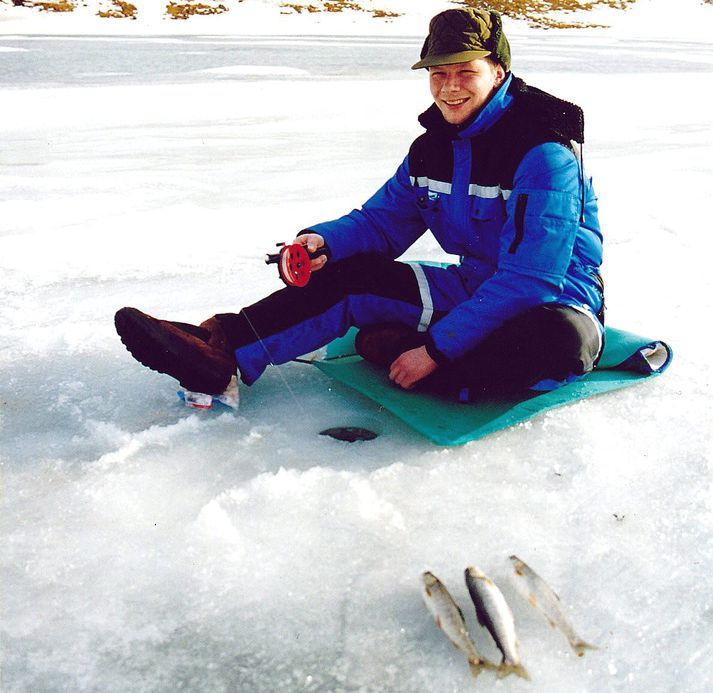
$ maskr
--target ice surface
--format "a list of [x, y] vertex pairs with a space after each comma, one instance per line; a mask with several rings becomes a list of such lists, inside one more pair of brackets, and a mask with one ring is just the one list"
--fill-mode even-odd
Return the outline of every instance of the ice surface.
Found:
[[[577, 35], [529, 32], [514, 47], [518, 75], [586, 107], [588, 139], [584, 160], [598, 190], [607, 242], [605, 272], [611, 324], [672, 342], [677, 355], [670, 371], [656, 381], [561, 409], [462, 448], [436, 449], [376, 406], [299, 363], [272, 369], [255, 387], [243, 389], [238, 413], [193, 413], [177, 401], [173, 379], [146, 370], [129, 357], [113, 331], [112, 313], [126, 304], [172, 319], [194, 321], [250, 303], [280, 285], [275, 272], [261, 262], [265, 252], [303, 227], [356, 207], [395, 169], [419, 129], [414, 116], [429, 103], [423, 76], [407, 70], [420, 39], [352, 39], [347, 62], [339, 39], [207, 38], [0, 37], [0, 95], [3, 111], [0, 169], [0, 405], [2, 490], [1, 605], [2, 690], [10, 691], [296, 691], [464, 691], [471, 687], [467, 664], [438, 631], [420, 600], [418, 576], [426, 568], [440, 576], [462, 606], [477, 644], [493, 658], [496, 650], [475, 622], [462, 578], [463, 567], [476, 562], [500, 584], [515, 613], [523, 658], [533, 683], [481, 675], [478, 688], [549, 691], [710, 691], [713, 644], [710, 327], [712, 289], [710, 221], [713, 139], [706, 87], [713, 73], [709, 44], [669, 40], [663, 56], [654, 43], [606, 32]], [[529, 563], [557, 589], [579, 634], [601, 647], [580, 660], [509, 585], [507, 557], [513, 552]], [[372, 442], [346, 444], [317, 434], [326, 427], [360, 425], [380, 433]], [[439, 259], [436, 243], [426, 238], [408, 256]], [[388, 68], [374, 66], [388, 53]]]

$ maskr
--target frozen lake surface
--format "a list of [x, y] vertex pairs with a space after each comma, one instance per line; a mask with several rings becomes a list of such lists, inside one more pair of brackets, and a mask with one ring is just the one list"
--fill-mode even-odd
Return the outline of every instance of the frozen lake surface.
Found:
[[[296, 74], [317, 79], [402, 79], [408, 76], [406, 70], [420, 49], [421, 40], [413, 37], [345, 36], [237, 36], [36, 36], [3, 38], [0, 54], [0, 86], [26, 88], [42, 87], [204, 83], [212, 77], [264, 79], [266, 69], [292, 80]], [[674, 73], [685, 71], [709, 74], [713, 69], [713, 57], [709, 45], [693, 41], [609, 38], [592, 36], [551, 39], [530, 35], [519, 42], [516, 58], [519, 70], [535, 71], [596, 73], [601, 71], [602, 57], [607, 51], [616, 51], [616, 60], [607, 60], [608, 74]], [[653, 59], [664, 49], [667, 60]], [[248, 67], [257, 68], [252, 74]]]
[[[712, 310], [710, 223], [713, 129], [706, 85], [713, 61], [708, 43], [651, 41], [529, 32], [511, 37], [516, 75], [585, 107], [588, 137], [584, 159], [598, 191], [606, 240], [605, 271], [610, 324], [671, 342], [677, 355], [668, 373], [650, 383], [560, 409], [462, 448], [435, 448], [374, 405], [299, 363], [273, 369], [243, 395], [238, 414], [192, 413], [177, 402], [174, 381], [135, 364], [113, 332], [114, 310], [132, 304], [161, 317], [190, 321], [237, 309], [281, 285], [262, 255], [300, 229], [358, 207], [393, 171], [420, 130], [415, 118], [429, 103], [424, 75], [410, 72], [421, 40], [408, 37], [0, 37], [0, 98], [3, 110], [0, 168], [0, 405], [2, 509], [0, 532], [2, 689], [8, 691], [464, 691], [471, 686], [466, 660], [444, 639], [421, 602], [417, 577], [427, 568], [443, 579], [461, 605], [477, 644], [493, 658], [496, 650], [477, 626], [461, 575], [466, 565], [477, 564], [500, 584], [515, 613], [523, 658], [533, 682], [480, 675], [480, 690], [595, 691], [709, 691], [713, 650], [712, 420], [708, 317]], [[530, 564], [559, 592], [578, 631], [601, 648], [579, 659], [509, 585], [507, 557], [514, 552]], [[332, 425], [363, 425], [381, 434], [375, 441], [350, 445], [316, 435]], [[407, 256], [441, 259], [436, 243], [426, 237]]]

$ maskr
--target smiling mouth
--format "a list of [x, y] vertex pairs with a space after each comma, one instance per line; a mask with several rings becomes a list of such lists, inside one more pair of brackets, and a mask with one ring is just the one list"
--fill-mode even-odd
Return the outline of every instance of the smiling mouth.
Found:
[[459, 106], [466, 102], [468, 99], [467, 97], [465, 98], [453, 100], [443, 100], [443, 101], [447, 106], [454, 107]]

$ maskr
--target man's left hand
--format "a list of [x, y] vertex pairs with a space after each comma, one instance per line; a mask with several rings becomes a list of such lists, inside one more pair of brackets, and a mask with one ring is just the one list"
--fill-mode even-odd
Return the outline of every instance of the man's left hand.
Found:
[[[310, 232], [301, 234], [293, 241], [294, 244], [298, 244], [304, 246], [308, 253], [312, 254], [325, 246], [324, 238], [318, 234]], [[323, 268], [328, 259], [327, 255], [322, 255], [311, 260], [310, 265], [311, 271], [315, 272]]]
[[435, 371], [438, 365], [428, 354], [425, 345], [402, 353], [392, 364], [390, 368], [389, 377], [394, 383], [405, 389], [410, 389], [419, 381]]

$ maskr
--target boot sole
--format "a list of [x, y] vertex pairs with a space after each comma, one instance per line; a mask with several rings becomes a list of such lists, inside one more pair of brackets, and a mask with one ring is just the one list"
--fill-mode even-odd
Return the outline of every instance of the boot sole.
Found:
[[219, 357], [211, 358], [205, 352], [210, 348], [205, 343], [197, 344], [193, 341], [199, 339], [171, 324], [151, 317], [134, 308], [127, 307], [119, 310], [115, 316], [115, 326], [122, 342], [135, 359], [150, 369], [176, 378], [183, 387], [189, 390], [218, 395], [224, 391], [235, 371], [230, 365], [227, 358], [222, 364]]

